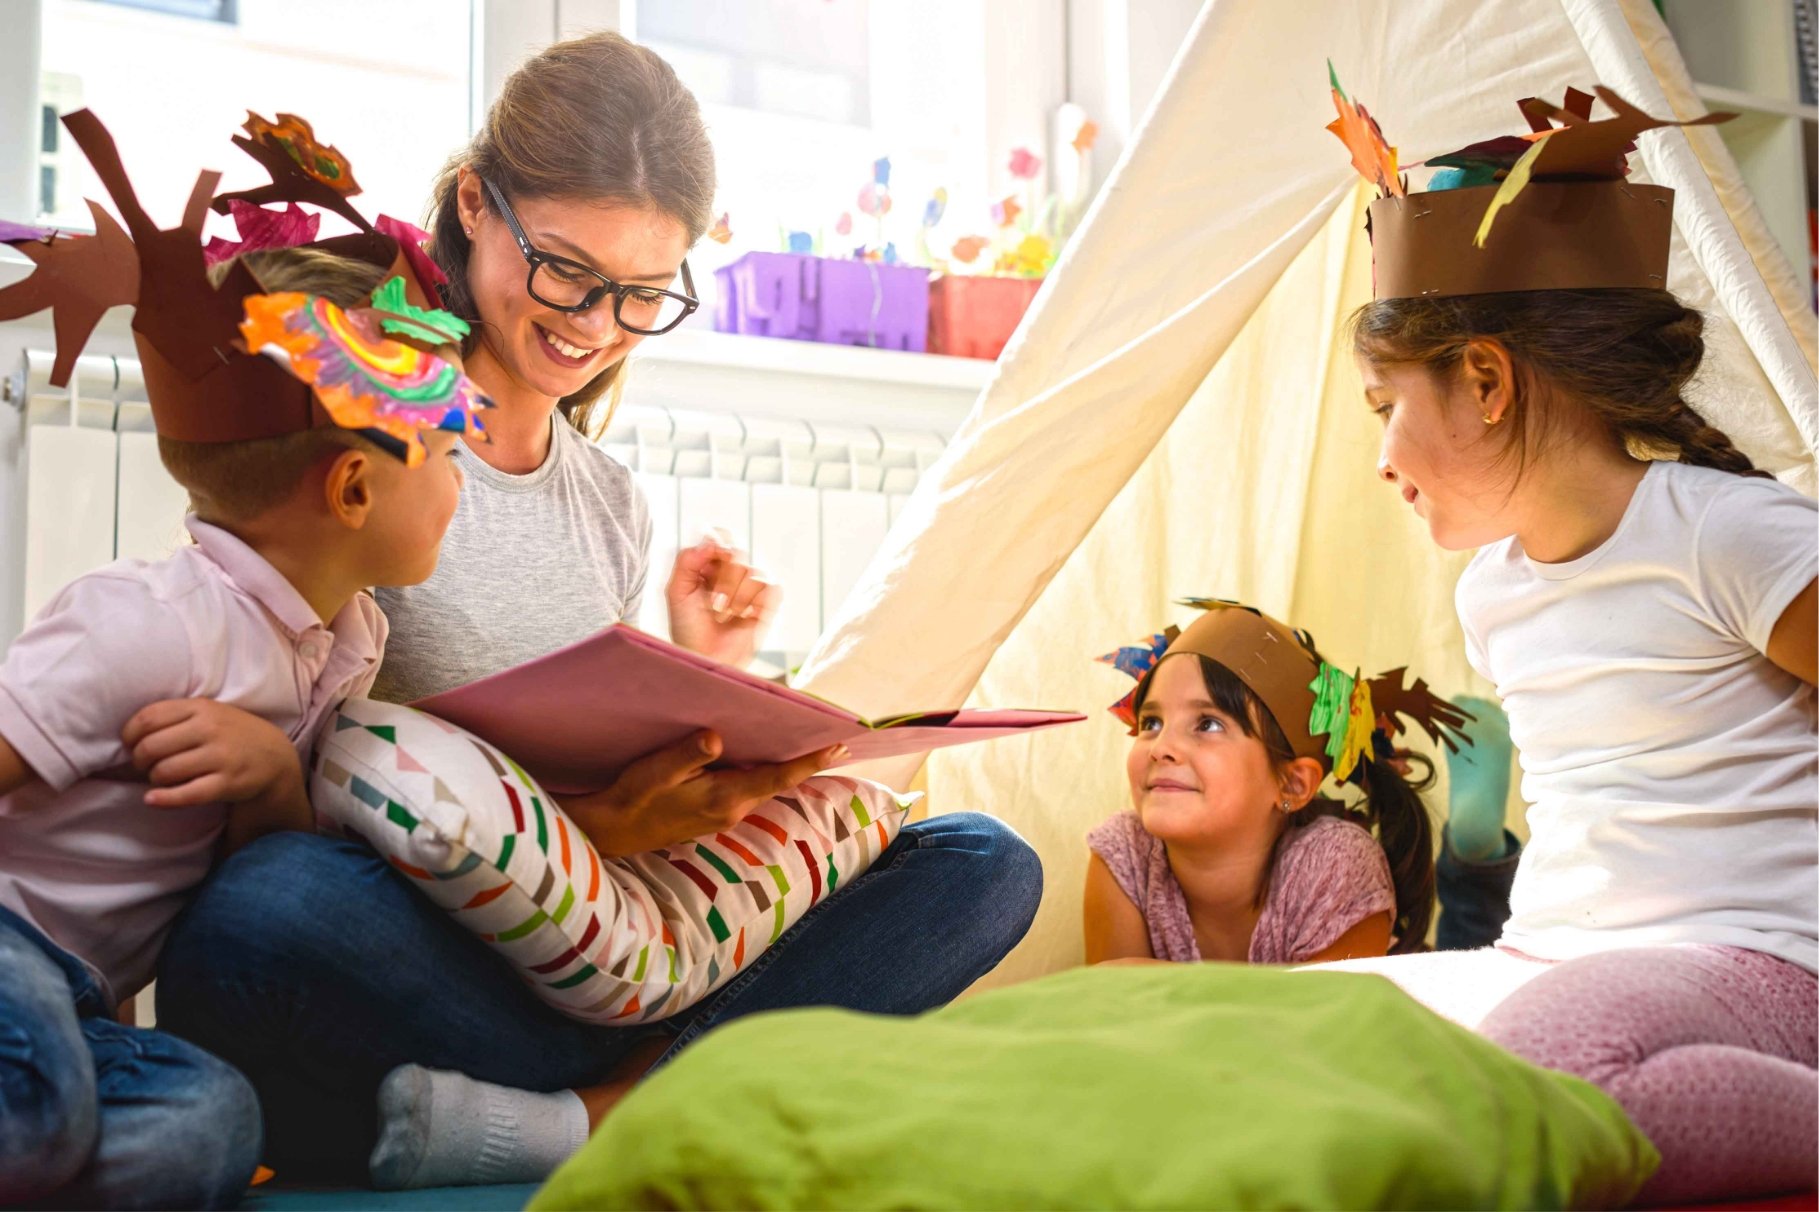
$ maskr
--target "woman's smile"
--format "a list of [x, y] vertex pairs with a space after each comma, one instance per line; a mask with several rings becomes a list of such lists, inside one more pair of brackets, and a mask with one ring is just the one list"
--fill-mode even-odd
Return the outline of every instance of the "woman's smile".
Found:
[[565, 340], [540, 324], [533, 321], [532, 325], [539, 337], [538, 345], [552, 361], [566, 369], [578, 369], [586, 367], [600, 349], [577, 346]]

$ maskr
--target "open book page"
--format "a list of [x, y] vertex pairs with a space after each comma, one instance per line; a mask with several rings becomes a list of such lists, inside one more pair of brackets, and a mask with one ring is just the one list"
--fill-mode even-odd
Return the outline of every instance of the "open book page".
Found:
[[606, 786], [633, 760], [705, 728], [722, 737], [724, 762], [741, 765], [784, 761], [843, 742], [853, 749], [854, 761], [896, 755], [1017, 733], [1085, 718], [1069, 712], [924, 712], [894, 717], [879, 728], [833, 704], [679, 648], [621, 623], [565, 649], [411, 705], [481, 736], [511, 756], [553, 794], [585, 792]]

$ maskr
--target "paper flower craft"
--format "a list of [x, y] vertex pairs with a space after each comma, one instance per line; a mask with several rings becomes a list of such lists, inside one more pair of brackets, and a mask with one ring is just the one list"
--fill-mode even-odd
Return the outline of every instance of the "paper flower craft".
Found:
[[950, 254], [953, 259], [964, 264], [969, 264], [976, 260], [979, 256], [991, 243], [990, 238], [979, 236], [966, 236], [955, 241]]
[[1083, 154], [1090, 150], [1096, 141], [1099, 129], [1096, 123], [1088, 119], [1083, 121], [1071, 144], [1076, 153]]
[[1009, 226], [1015, 224], [1018, 218], [1023, 212], [1023, 207], [1019, 204], [1014, 196], [1007, 196], [998, 202], [993, 204], [992, 211], [993, 221], [1000, 226]]
[[345, 312], [324, 298], [293, 292], [248, 296], [244, 301], [245, 319], [239, 328], [248, 350], [272, 357], [310, 387], [336, 425], [368, 433], [415, 468], [427, 457], [420, 433], [435, 429], [472, 434], [485, 432], [477, 413], [492, 404], [473, 382], [450, 362], [383, 335], [374, 314], [362, 311]]
[[860, 212], [869, 216], [880, 219], [890, 211], [892, 203], [891, 196], [887, 188], [881, 186], [874, 182], [863, 187], [858, 196], [857, 203]]
[[948, 191], [943, 187], [937, 187], [925, 208], [922, 220], [923, 227], [931, 228], [939, 224], [945, 215], [948, 198]]
[[1026, 235], [1013, 247], [1001, 253], [994, 264], [993, 270], [997, 275], [1030, 278], [1041, 278], [1053, 263], [1056, 255], [1053, 245], [1046, 237], [1036, 234]]
[[730, 213], [723, 212], [714, 225], [706, 234], [709, 239], [721, 244], [729, 244], [733, 234], [730, 224]]
[[1020, 180], [1032, 180], [1041, 172], [1042, 160], [1028, 149], [1020, 147], [1013, 150], [1010, 155], [1008, 169], [1012, 176]]

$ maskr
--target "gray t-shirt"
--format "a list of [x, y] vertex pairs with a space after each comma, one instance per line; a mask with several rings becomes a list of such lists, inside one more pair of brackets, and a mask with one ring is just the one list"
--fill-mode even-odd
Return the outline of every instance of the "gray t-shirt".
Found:
[[622, 619], [635, 617], [645, 584], [652, 530], [649, 508], [630, 471], [594, 445], [557, 414], [549, 454], [540, 468], [521, 476], [495, 470], [463, 446], [457, 455], [466, 480], [434, 574], [421, 585], [375, 591], [391, 627], [373, 698], [404, 703], [465, 684], [576, 642]]

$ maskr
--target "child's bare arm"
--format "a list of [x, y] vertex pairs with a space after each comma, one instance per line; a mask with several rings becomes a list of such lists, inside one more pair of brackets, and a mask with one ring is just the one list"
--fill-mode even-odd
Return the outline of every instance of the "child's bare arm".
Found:
[[1392, 937], [1392, 922], [1390, 913], [1379, 913], [1358, 922], [1322, 951], [1305, 959], [1296, 961], [1296, 965], [1327, 963], [1358, 958], [1381, 957], [1388, 953]]
[[154, 788], [145, 795], [147, 805], [158, 810], [224, 802], [232, 806], [223, 840], [223, 853], [230, 853], [262, 834], [282, 830], [309, 830], [313, 823], [297, 753], [290, 740], [272, 724], [243, 710], [203, 698], [156, 702], [132, 716], [121, 735], [136, 768], [145, 771]]
[[1775, 664], [1810, 684], [1819, 684], [1816, 650], [1819, 644], [1819, 582], [1814, 581], [1795, 597], [1779, 618], [1769, 638], [1765, 654]]
[[1141, 913], [1119, 886], [1105, 863], [1096, 853], [1089, 856], [1084, 895], [1084, 934], [1086, 963], [1093, 964], [1114, 960], [1136, 958], [1152, 958], [1147, 925]]
[[23, 787], [37, 778], [36, 774], [25, 762], [4, 738], [0, 736], [0, 796], [6, 795]]

